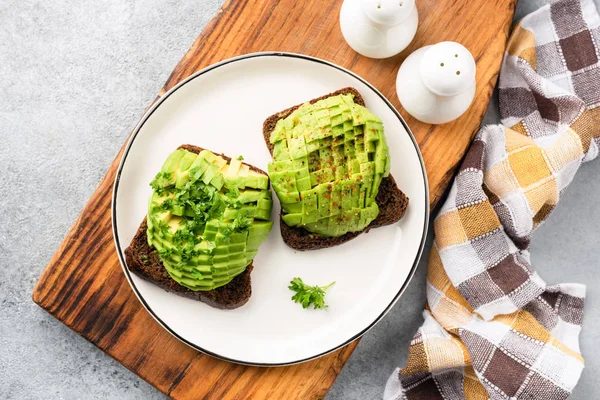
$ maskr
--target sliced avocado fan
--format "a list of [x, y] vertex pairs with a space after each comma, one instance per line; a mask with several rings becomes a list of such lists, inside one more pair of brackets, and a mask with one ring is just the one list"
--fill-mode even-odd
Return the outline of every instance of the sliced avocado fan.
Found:
[[326, 236], [341, 236], [348, 232], [363, 231], [379, 215], [379, 209], [375, 201], [382, 178], [388, 176], [390, 167], [389, 153], [381, 120], [367, 109], [354, 103], [352, 94], [334, 96], [309, 104], [304, 104], [287, 117], [278, 121], [270, 137], [270, 142], [274, 145], [273, 160], [268, 167], [270, 178], [283, 210], [282, 220], [289, 226], [300, 226], [311, 232]]
[[210, 290], [227, 284], [236, 276], [243, 272], [252, 261], [261, 243], [267, 238], [273, 223], [270, 219], [272, 203], [268, 177], [254, 171], [237, 159], [233, 159], [229, 162], [205, 149], [198, 154], [179, 148], [169, 156], [151, 184], [153, 192], [149, 200], [147, 220], [147, 236], [149, 245], [157, 250], [164, 267], [172, 278], [181, 285], [195, 291]]

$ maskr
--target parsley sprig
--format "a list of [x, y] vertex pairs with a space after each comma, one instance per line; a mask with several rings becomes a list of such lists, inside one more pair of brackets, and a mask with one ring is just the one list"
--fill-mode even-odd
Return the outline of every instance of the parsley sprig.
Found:
[[292, 297], [293, 301], [301, 304], [304, 309], [308, 308], [312, 304], [314, 309], [328, 309], [324, 299], [327, 289], [333, 285], [335, 281], [326, 286], [310, 286], [304, 283], [302, 279], [296, 276], [290, 283], [289, 289], [296, 292]]

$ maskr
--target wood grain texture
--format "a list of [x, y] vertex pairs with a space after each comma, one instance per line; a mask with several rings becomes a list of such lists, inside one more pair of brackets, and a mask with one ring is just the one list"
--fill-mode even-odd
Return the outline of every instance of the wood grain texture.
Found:
[[[229, 0], [197, 39], [170, 76], [159, 96], [189, 75], [213, 63], [233, 56], [256, 51], [286, 51], [302, 53], [322, 58], [346, 67], [368, 80], [392, 101], [406, 119], [418, 141], [427, 167], [432, 207], [436, 205], [451, 179], [481, 121], [495, 85], [516, 0], [419, 0], [420, 26], [416, 37], [410, 47], [398, 56], [384, 60], [372, 60], [356, 54], [343, 41], [338, 23], [339, 10], [342, 0], [311, 2], [304, 0]], [[162, 329], [143, 308], [128, 285], [118, 261], [111, 232], [110, 207], [112, 185], [123, 148], [42, 275], [33, 293], [33, 301], [161, 391], [174, 398], [235, 399], [257, 398], [316, 399], [324, 396], [356, 346], [355, 342], [325, 357], [296, 366], [277, 368], [259, 368], [230, 364], [199, 353], [183, 344]], [[462, 42], [473, 54], [477, 63], [477, 98], [467, 113], [453, 123], [436, 126], [421, 123], [408, 116], [400, 106], [395, 91], [395, 77], [401, 61], [416, 48], [446, 40]]]

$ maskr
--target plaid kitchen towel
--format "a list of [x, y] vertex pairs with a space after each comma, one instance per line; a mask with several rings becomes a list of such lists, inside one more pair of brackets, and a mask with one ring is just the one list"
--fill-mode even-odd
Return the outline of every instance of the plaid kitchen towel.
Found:
[[551, 400], [568, 398], [584, 368], [578, 342], [583, 313], [585, 286], [577, 284], [547, 285], [531, 266], [529, 248], [531, 234], [551, 213], [581, 164], [597, 157], [600, 145], [600, 18], [592, 0], [560, 0], [529, 15], [514, 27], [502, 65], [499, 88], [502, 125], [484, 127], [475, 138], [456, 177], [448, 197], [434, 222], [435, 240], [429, 262], [425, 321], [410, 344], [407, 365], [389, 378], [384, 399], [538, 399]]

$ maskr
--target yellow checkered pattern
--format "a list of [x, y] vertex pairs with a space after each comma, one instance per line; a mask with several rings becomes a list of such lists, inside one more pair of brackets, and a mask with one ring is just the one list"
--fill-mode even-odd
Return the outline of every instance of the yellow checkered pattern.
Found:
[[[548, 218], [581, 164], [597, 157], [600, 145], [600, 102], [595, 102], [593, 91], [581, 89], [581, 81], [593, 88], [600, 86], [588, 73], [591, 68], [600, 68], [598, 61], [588, 54], [586, 40], [581, 32], [589, 29], [587, 21], [600, 19], [591, 0], [560, 0], [524, 18], [514, 29], [508, 44], [501, 73], [500, 88], [502, 125], [484, 127], [476, 137], [456, 177], [449, 195], [434, 223], [435, 239], [428, 264], [426, 320], [411, 342], [406, 366], [392, 374], [386, 388], [385, 399], [443, 399], [534, 398], [567, 399], [578, 380], [584, 365], [578, 343], [586, 288], [578, 283], [547, 286], [530, 264], [529, 244], [533, 231]], [[554, 59], [547, 42], [549, 30], [555, 30], [556, 46], [564, 46], [562, 59], [558, 51]], [[568, 89], [562, 80], [566, 77], [578, 83]]]

